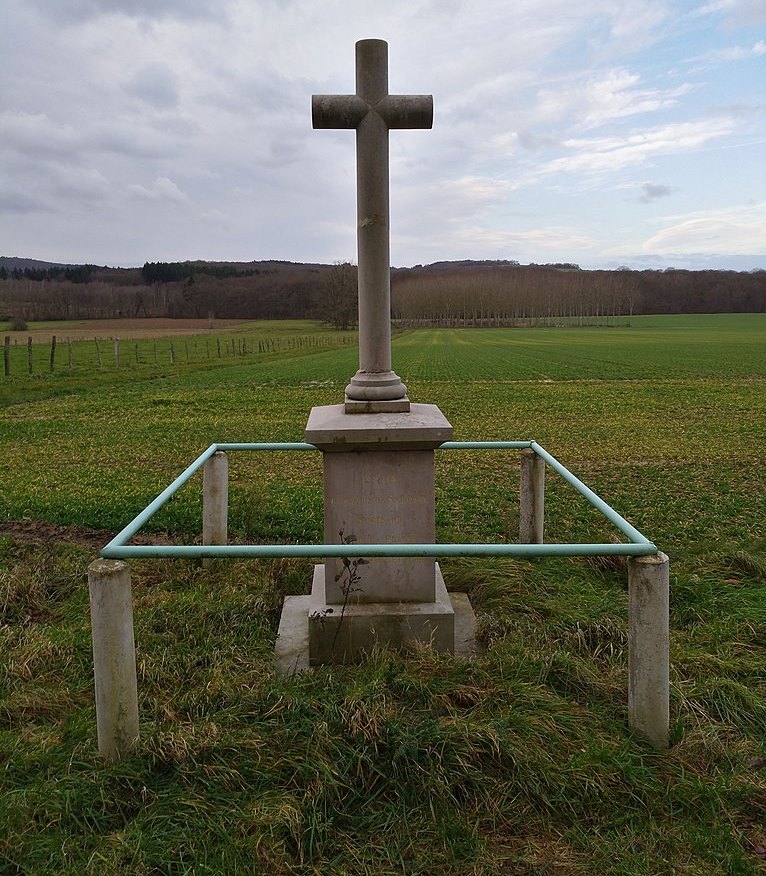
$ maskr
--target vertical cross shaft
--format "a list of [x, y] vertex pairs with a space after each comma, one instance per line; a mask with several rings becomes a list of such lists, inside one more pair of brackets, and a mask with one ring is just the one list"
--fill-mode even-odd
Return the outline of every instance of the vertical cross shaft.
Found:
[[387, 42], [380, 40], [363, 40], [356, 43], [356, 93], [352, 95], [314, 95], [312, 99], [313, 128], [356, 129], [357, 179], [357, 219], [359, 326], [359, 369], [346, 388], [346, 410], [408, 410], [406, 387], [391, 369], [389, 211], [389, 163], [388, 132], [390, 128], [431, 128], [433, 116], [433, 101], [431, 95], [388, 95]]

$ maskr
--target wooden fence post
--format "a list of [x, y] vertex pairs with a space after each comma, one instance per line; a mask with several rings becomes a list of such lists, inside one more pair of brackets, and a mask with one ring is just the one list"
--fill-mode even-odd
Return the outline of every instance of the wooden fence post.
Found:
[[51, 339], [50, 356], [50, 371], [53, 372], [55, 365], [56, 337], [54, 334]]
[[10, 375], [10, 336], [6, 335], [4, 341], [4, 350], [3, 354], [4, 362], [4, 374], [6, 377]]
[[27, 346], [27, 351], [28, 373], [31, 375], [33, 372], [33, 358], [32, 337], [28, 335]]

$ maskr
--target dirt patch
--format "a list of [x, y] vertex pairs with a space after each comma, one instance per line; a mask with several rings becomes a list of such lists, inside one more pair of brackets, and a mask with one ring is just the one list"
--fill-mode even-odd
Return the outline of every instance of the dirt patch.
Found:
[[[91, 548], [98, 553], [116, 534], [116, 532], [79, 525], [61, 525], [41, 520], [26, 520], [0, 521], [0, 537], [10, 536], [18, 540], [39, 543], [63, 542]], [[178, 540], [163, 534], [152, 535], [138, 534], [131, 540], [131, 544], [148, 545], [176, 544]]]
[[52, 325], [45, 328], [32, 328], [26, 331], [17, 333], [20, 342], [26, 343], [26, 337], [31, 336], [34, 343], [50, 343], [51, 336], [55, 335], [58, 341], [102, 338], [139, 339], [211, 334], [230, 331], [238, 326], [253, 321], [244, 319], [183, 319], [153, 318], [143, 319], [85, 320], [78, 322], [68, 322], [59, 326]]

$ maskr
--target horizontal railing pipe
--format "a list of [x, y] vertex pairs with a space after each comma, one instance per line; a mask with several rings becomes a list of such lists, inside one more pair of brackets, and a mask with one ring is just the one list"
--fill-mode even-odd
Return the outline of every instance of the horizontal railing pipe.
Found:
[[477, 449], [481, 450], [488, 449], [526, 449], [532, 446], [533, 441], [449, 441], [441, 444], [437, 449], [444, 449], [448, 450], [461, 449]]
[[248, 558], [381, 557], [455, 557], [468, 556], [513, 557], [634, 556], [654, 554], [657, 549], [652, 543], [640, 544], [393, 544], [305, 544], [204, 546], [198, 545], [114, 546], [110, 544], [100, 552], [103, 558], [127, 559], [135, 557]]
[[315, 445], [303, 442], [259, 442], [241, 443], [220, 443], [215, 445], [218, 451], [226, 451], [316, 451], [317, 449]]

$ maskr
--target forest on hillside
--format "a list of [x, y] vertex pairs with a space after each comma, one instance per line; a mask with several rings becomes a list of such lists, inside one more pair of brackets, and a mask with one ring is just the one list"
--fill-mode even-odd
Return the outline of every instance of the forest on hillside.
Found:
[[[7, 267], [0, 259], [0, 320], [13, 320], [17, 326], [27, 321], [133, 317], [285, 319], [318, 318], [345, 329], [356, 324], [356, 268], [349, 264], [324, 265], [282, 262], [220, 263], [201, 262], [147, 263], [141, 268], [129, 269], [86, 266]], [[651, 270], [589, 271], [574, 265], [521, 265], [514, 262], [478, 262], [464, 261], [392, 270], [392, 317], [400, 325], [500, 326], [561, 319], [589, 320], [645, 314], [739, 312], [766, 311], [766, 272]]]

